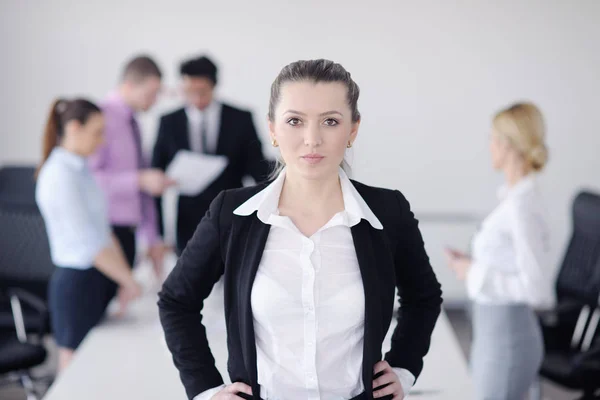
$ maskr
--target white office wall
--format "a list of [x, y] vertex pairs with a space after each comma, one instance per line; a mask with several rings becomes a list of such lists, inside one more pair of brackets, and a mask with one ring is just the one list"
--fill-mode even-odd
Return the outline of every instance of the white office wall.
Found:
[[[49, 103], [58, 95], [83, 95], [100, 100], [116, 83], [123, 61], [137, 52], [148, 52], [160, 62], [170, 87], [177, 85], [177, 63], [185, 57], [207, 51], [220, 64], [220, 97], [254, 111], [255, 121], [268, 148], [265, 118], [270, 84], [281, 67], [296, 59], [326, 57], [344, 64], [362, 88], [360, 107], [364, 119], [353, 156], [355, 177], [368, 183], [401, 189], [419, 214], [434, 211], [484, 214], [493, 206], [500, 177], [490, 169], [487, 149], [490, 117], [499, 108], [514, 100], [527, 99], [538, 103], [547, 117], [551, 161], [542, 181], [555, 234], [554, 253], [557, 265], [569, 232], [569, 203], [580, 187], [599, 188], [600, 111], [600, 2], [596, 0], [416, 1], [327, 1], [307, 0], [288, 5], [276, 0], [226, 2], [137, 0], [92, 2], [57, 0], [8, 0], [0, 2], [0, 163], [35, 162], [40, 151], [40, 136]], [[423, 226], [429, 250], [450, 299], [461, 299], [461, 286], [447, 274], [440, 249], [446, 243], [466, 247], [474, 226], [446, 227], [427, 222]], [[178, 103], [172, 98], [164, 101], [143, 118], [146, 148], [153, 144], [157, 115]]]

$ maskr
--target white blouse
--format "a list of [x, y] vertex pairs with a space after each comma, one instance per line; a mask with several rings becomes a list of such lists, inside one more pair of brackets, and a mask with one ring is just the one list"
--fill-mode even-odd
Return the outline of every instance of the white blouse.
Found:
[[41, 168], [36, 185], [36, 201], [44, 220], [48, 236], [52, 260], [56, 266], [80, 269], [87, 269], [93, 267], [94, 260], [100, 251], [111, 245], [111, 233], [105, 197], [90, 171], [84, 158], [68, 151], [61, 147], [56, 147]]
[[[345, 210], [337, 214], [311, 237], [307, 237], [300, 232], [289, 217], [278, 215], [278, 204], [285, 177], [285, 171], [270, 185], [236, 209], [234, 214], [249, 215], [256, 211], [259, 219], [271, 227], [253, 287], [251, 296], [257, 352], [258, 382], [261, 388], [261, 397], [267, 400], [300, 399], [313, 400], [347, 400], [360, 394], [365, 390], [362, 378], [365, 300], [363, 284], [350, 228], [365, 219], [376, 229], [384, 228], [356, 190], [344, 172], [340, 168], [340, 178]], [[396, 368], [395, 372], [399, 378], [405, 394], [409, 392], [416, 378], [407, 370]], [[195, 399], [211, 398], [221, 387], [204, 392]]]
[[551, 308], [554, 303], [554, 280], [551, 261], [549, 256], [550, 246], [550, 236], [545, 209], [534, 175], [530, 174], [511, 188], [502, 188], [500, 192], [501, 203], [483, 222], [480, 230], [473, 240], [472, 249], [473, 263], [466, 279], [468, 296], [476, 302], [491, 304], [526, 304], [537, 309]]

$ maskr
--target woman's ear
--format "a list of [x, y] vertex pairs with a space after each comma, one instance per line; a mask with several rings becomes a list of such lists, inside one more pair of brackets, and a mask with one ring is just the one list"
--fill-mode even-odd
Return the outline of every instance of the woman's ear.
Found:
[[79, 131], [82, 127], [82, 125], [78, 120], [74, 119], [68, 121], [64, 127], [64, 131], [66, 134], [71, 133], [75, 133]]
[[350, 134], [349, 141], [353, 143], [356, 139], [361, 121], [359, 120], [357, 121], [352, 123], [351, 133]]
[[268, 126], [270, 139], [271, 141], [276, 140], [275, 128], [275, 124], [272, 120], [268, 119]]

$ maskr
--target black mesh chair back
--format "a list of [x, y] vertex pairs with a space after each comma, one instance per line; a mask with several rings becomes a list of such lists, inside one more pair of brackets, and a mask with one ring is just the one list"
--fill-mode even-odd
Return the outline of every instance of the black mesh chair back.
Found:
[[557, 279], [556, 289], [559, 302], [566, 299], [572, 299], [591, 306], [597, 306], [600, 292], [600, 196], [589, 192], [582, 192], [575, 198], [572, 209], [573, 227], [573, 233], [563, 260], [562, 266]]
[[35, 180], [34, 176], [35, 170], [35, 166], [6, 166], [1, 168], [0, 169], [0, 197], [4, 202], [8, 202], [20, 204], [35, 204]]
[[40, 213], [35, 205], [6, 203], [0, 199], [0, 289], [14, 287], [24, 288], [42, 298], [46, 298], [47, 285], [55, 268], [50, 257], [49, 245], [44, 223]]

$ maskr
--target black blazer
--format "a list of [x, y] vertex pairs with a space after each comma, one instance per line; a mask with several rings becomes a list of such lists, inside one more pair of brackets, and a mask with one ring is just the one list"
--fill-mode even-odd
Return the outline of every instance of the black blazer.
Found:
[[[244, 382], [252, 387], [253, 393], [258, 394], [256, 350], [251, 305], [251, 291], [268, 235], [270, 226], [262, 223], [254, 213], [249, 216], [233, 215], [235, 209], [267, 185], [266, 184], [223, 192], [214, 200], [159, 294], [159, 312], [167, 343], [190, 399], [204, 391], [222, 384], [223, 380], [215, 366], [200, 315], [203, 303], [220, 277], [224, 275], [224, 294], [228, 349], [229, 353], [228, 370], [232, 382]], [[383, 230], [374, 229], [365, 219], [351, 228], [365, 292], [365, 316], [363, 366], [362, 377], [368, 399], [372, 399], [373, 366], [382, 359], [382, 344], [391, 323], [396, 286], [398, 288], [401, 307], [398, 314], [398, 324], [393, 335], [391, 350], [384, 356], [391, 366], [407, 369], [417, 378], [423, 367], [423, 358], [430, 346], [430, 338], [442, 305], [441, 288], [431, 267], [418, 226], [408, 203], [401, 192], [371, 187], [352, 181], [358, 191], [383, 225]]]
[[[196, 196], [180, 196], [177, 220], [177, 241], [178, 249], [182, 250], [193, 234], [199, 222], [206, 212], [212, 200], [223, 190], [242, 187], [242, 178], [248, 175], [253, 177], [256, 182], [261, 182], [267, 179], [272, 167], [271, 163], [264, 158], [261, 145], [254, 126], [251, 113], [223, 104], [222, 108], [217, 146], [214, 154], [227, 156], [229, 164], [220, 176], [200, 194]], [[182, 108], [172, 113], [164, 115], [161, 119], [152, 158], [152, 167], [165, 170], [171, 162], [179, 150], [190, 150], [188, 122], [186, 111]], [[161, 233], [164, 233], [162, 214], [161, 198], [157, 198], [157, 203], [160, 228]]]

